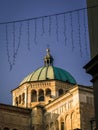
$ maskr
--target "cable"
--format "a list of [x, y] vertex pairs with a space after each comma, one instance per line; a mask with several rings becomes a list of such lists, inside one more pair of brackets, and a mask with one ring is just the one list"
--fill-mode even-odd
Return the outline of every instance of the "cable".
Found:
[[55, 14], [48, 15], [46, 16], [42, 16], [31, 18], [19, 20], [11, 21], [5, 22], [1, 22], [0, 25], [3, 24], [16, 23], [21, 22], [28, 21], [36, 19], [39, 19], [43, 17], [47, 17], [52, 16], [65, 14], [75, 12], [86, 9], [94, 8], [98, 7], [98, 5], [93, 5], [95, 6], [91, 6], [86, 8], [87, 7], [83, 8], [82, 8], [74, 10], [63, 12]]

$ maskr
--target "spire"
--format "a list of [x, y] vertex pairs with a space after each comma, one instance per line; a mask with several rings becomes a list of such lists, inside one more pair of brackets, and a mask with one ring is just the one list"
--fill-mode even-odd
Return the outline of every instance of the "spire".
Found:
[[46, 50], [46, 56], [44, 58], [44, 65], [46, 66], [53, 65], [53, 60], [54, 60], [50, 53], [50, 49], [48, 47]]

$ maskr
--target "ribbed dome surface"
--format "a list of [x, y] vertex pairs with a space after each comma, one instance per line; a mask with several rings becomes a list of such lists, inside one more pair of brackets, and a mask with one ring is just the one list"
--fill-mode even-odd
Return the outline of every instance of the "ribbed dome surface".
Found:
[[56, 80], [65, 81], [71, 83], [76, 84], [76, 83], [75, 79], [71, 76], [71, 74], [64, 70], [60, 68], [52, 66], [44, 66], [40, 68], [39, 68], [30, 74], [26, 77], [24, 79], [20, 84], [21, 85], [24, 83], [34, 81], [38, 81], [49, 80], [53, 79]]

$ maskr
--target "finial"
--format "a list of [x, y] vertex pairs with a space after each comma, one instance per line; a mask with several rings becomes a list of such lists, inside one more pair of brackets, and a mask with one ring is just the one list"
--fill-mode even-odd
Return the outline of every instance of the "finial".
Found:
[[46, 56], [44, 58], [44, 65], [46, 66], [53, 65], [53, 60], [54, 60], [50, 53], [50, 49], [48, 47], [46, 50]]

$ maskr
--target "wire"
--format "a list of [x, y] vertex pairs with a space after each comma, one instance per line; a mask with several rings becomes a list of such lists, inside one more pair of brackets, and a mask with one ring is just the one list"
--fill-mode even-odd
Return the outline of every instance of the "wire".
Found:
[[46, 16], [42, 16], [31, 18], [24, 19], [20, 20], [17, 20], [5, 22], [1, 22], [0, 24], [4, 24], [15, 23], [27, 21], [29, 20], [30, 22], [30, 20], [39, 19], [43, 17], [47, 17], [52, 16], [65, 14], [75, 12], [86, 9], [94, 8], [98, 7], [98, 5], [93, 5], [95, 6], [86, 7], [82, 8], [69, 11], [59, 13], [55, 14], [48, 15]]

